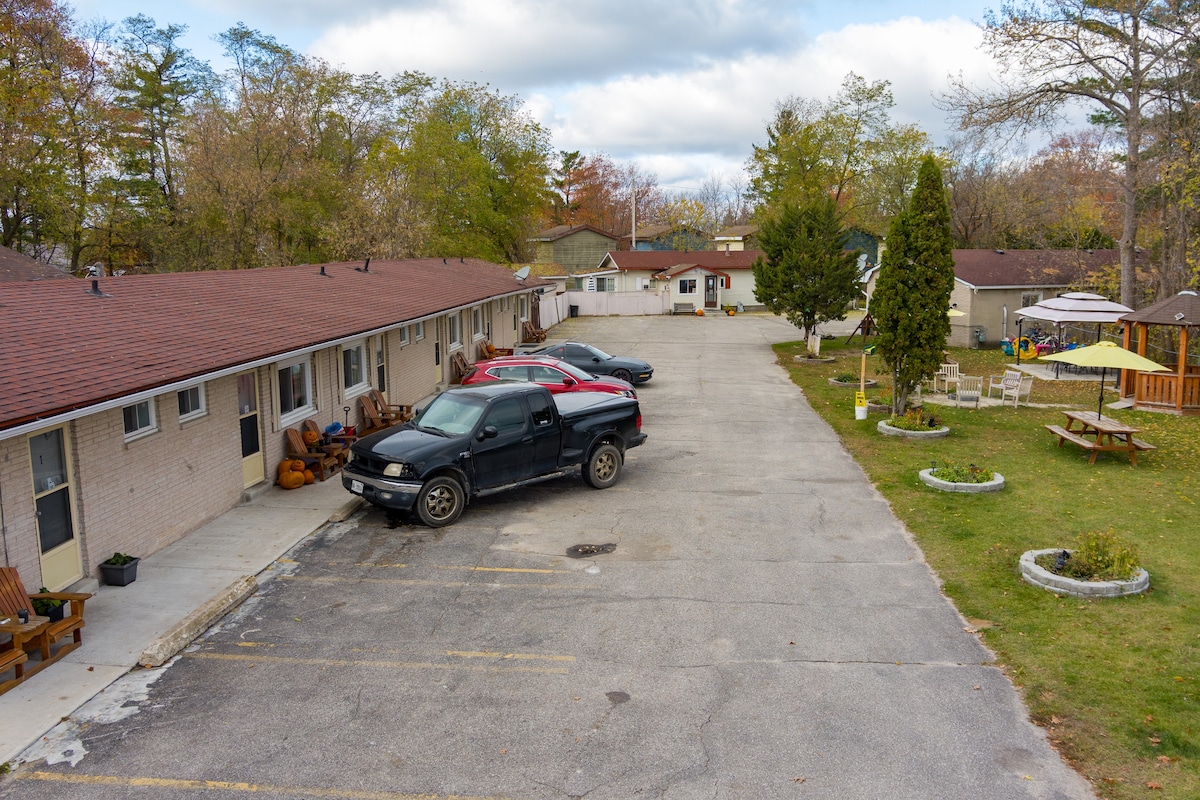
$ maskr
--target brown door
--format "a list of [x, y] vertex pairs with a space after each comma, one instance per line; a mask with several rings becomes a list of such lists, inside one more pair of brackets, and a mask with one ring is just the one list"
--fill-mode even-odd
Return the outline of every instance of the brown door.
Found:
[[717, 293], [717, 276], [708, 274], [705, 278], [705, 297], [704, 304], [705, 308], [716, 308], [718, 300]]

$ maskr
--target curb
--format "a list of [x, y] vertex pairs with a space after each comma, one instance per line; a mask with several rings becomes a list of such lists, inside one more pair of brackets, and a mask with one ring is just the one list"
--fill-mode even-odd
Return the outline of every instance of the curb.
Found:
[[162, 666], [211, 625], [245, 600], [257, 590], [258, 584], [254, 576], [244, 576], [206, 602], [151, 643], [139, 656], [138, 663], [147, 668]]

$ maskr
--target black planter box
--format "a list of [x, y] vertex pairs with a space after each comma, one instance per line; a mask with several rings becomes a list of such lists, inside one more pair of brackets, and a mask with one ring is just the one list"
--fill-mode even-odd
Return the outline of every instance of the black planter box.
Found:
[[119, 566], [103, 563], [99, 565], [105, 584], [112, 586], [126, 586], [136, 580], [137, 566], [141, 558], [136, 558], [127, 564]]

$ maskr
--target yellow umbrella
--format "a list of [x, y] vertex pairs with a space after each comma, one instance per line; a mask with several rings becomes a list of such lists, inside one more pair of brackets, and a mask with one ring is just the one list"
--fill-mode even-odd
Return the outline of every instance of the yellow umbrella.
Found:
[[1092, 345], [1043, 356], [1039, 360], [1056, 361], [1087, 367], [1100, 367], [1102, 371], [1100, 386], [1100, 400], [1098, 406], [1098, 419], [1101, 414], [1103, 402], [1103, 388], [1106, 368], [1138, 370], [1136, 371], [1170, 371], [1168, 368], [1109, 341], [1102, 341]]
[[966, 316], [965, 312], [958, 311], [957, 309], [952, 308], [947, 311], [947, 315], [950, 317], [961, 317]]

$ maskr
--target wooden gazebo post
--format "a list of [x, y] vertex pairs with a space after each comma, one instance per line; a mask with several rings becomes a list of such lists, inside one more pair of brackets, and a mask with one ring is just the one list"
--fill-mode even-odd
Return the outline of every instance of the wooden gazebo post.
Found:
[[1185, 379], [1187, 371], [1188, 329], [1186, 325], [1180, 327], [1179, 362], [1177, 369], [1178, 380], [1175, 401], [1177, 413], [1182, 414], [1183, 410]]

